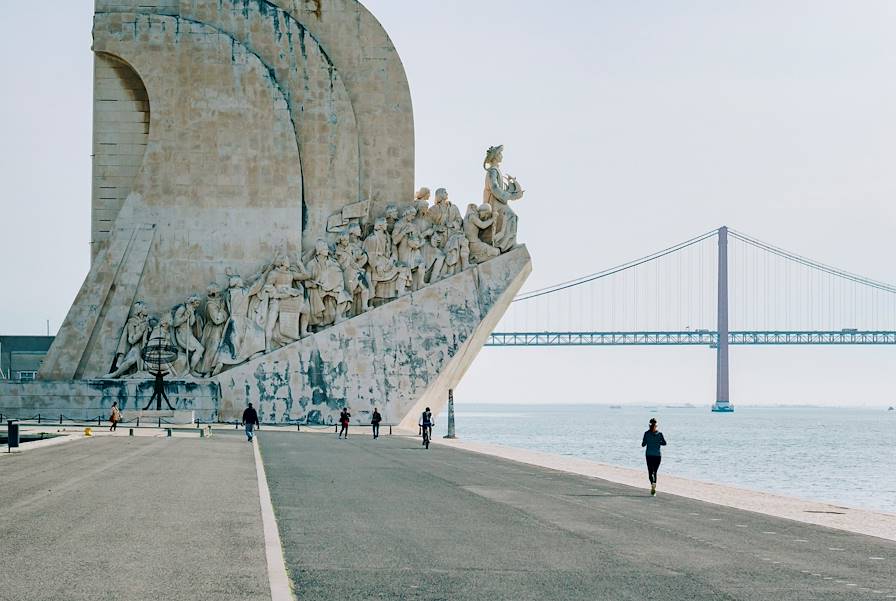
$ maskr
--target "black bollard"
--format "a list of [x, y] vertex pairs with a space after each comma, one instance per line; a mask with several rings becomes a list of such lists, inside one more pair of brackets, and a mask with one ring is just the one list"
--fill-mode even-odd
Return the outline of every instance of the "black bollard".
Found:
[[130, 428], [129, 431], [129, 436], [133, 437], [134, 435], [134, 428]]
[[8, 452], [11, 452], [11, 448], [17, 448], [20, 442], [19, 435], [19, 424], [14, 420], [8, 420], [7, 425], [7, 438]]
[[40, 424], [41, 422], [41, 416], [39, 413], [37, 416], [37, 423]]
[[62, 425], [63, 419], [63, 415], [61, 414], [60, 413], [59, 424]]

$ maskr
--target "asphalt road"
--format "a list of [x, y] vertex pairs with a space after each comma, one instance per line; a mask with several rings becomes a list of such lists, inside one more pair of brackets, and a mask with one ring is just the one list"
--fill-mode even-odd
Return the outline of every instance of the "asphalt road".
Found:
[[896, 542], [818, 527], [662, 494], [652, 499], [646, 491], [438, 446], [424, 451], [414, 439], [360, 436], [338, 441], [334, 435], [265, 432], [259, 438], [288, 568], [301, 600], [413, 599], [444, 600], [695, 600], [860, 600], [896, 598]]
[[270, 600], [253, 450], [241, 435], [216, 434], [213, 438], [96, 438], [0, 457], [0, 601], [59, 600], [171, 601], [180, 600]]

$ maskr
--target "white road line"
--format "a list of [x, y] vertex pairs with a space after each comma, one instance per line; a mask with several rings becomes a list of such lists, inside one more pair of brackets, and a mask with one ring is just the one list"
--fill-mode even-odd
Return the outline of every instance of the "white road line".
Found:
[[746, 528], [749, 526], [741, 524], [736, 524], [736, 527], [742, 528]]
[[271, 596], [272, 601], [295, 601], [286, 570], [281, 542], [262, 460], [259, 449], [259, 444], [257, 441], [252, 444], [254, 453], [265, 542], [265, 549]]
[[884, 557], [872, 556], [868, 558], [871, 560], [885, 560], [885, 558]]
[[771, 531], [764, 531], [761, 533], [765, 534], [770, 535], [775, 535], [778, 533]]
[[829, 547], [828, 550], [833, 551], [844, 551], [845, 549], [843, 548]]
[[809, 540], [801, 539], [795, 539], [791, 542], [802, 543], [807, 543], [808, 541]]

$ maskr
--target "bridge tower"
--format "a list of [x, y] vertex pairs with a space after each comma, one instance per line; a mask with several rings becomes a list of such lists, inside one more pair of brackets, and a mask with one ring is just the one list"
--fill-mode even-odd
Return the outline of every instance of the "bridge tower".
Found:
[[728, 315], [728, 264], [727, 253], [728, 229], [725, 225], [718, 229], [718, 287], [717, 326], [717, 379], [716, 400], [712, 408], [713, 412], [733, 412], [733, 407], [729, 401], [729, 338]]

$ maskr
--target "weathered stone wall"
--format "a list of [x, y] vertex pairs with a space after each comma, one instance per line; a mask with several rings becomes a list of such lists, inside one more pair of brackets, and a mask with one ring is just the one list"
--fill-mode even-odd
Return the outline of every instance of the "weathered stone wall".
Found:
[[[112, 402], [117, 402], [127, 420], [131, 418], [128, 414], [143, 409], [153, 396], [153, 381], [121, 380], [80, 380], [76, 381], [64, 381], [0, 382], [0, 412], [5, 418], [28, 419], [40, 415], [42, 419], [53, 420], [62, 415], [67, 419], [95, 419], [99, 416], [107, 419]], [[198, 421], [217, 421], [219, 392], [216, 384], [205, 381], [192, 382], [169, 382], [166, 386], [166, 393], [172, 406], [179, 410], [193, 410]]]
[[130, 66], [115, 57], [101, 53], [96, 53], [94, 69], [92, 212], [91, 261], [95, 260], [98, 253], [105, 247], [114, 230], [114, 223], [123, 204], [132, 189], [134, 180], [143, 161], [149, 133], [149, 98], [142, 81]]

